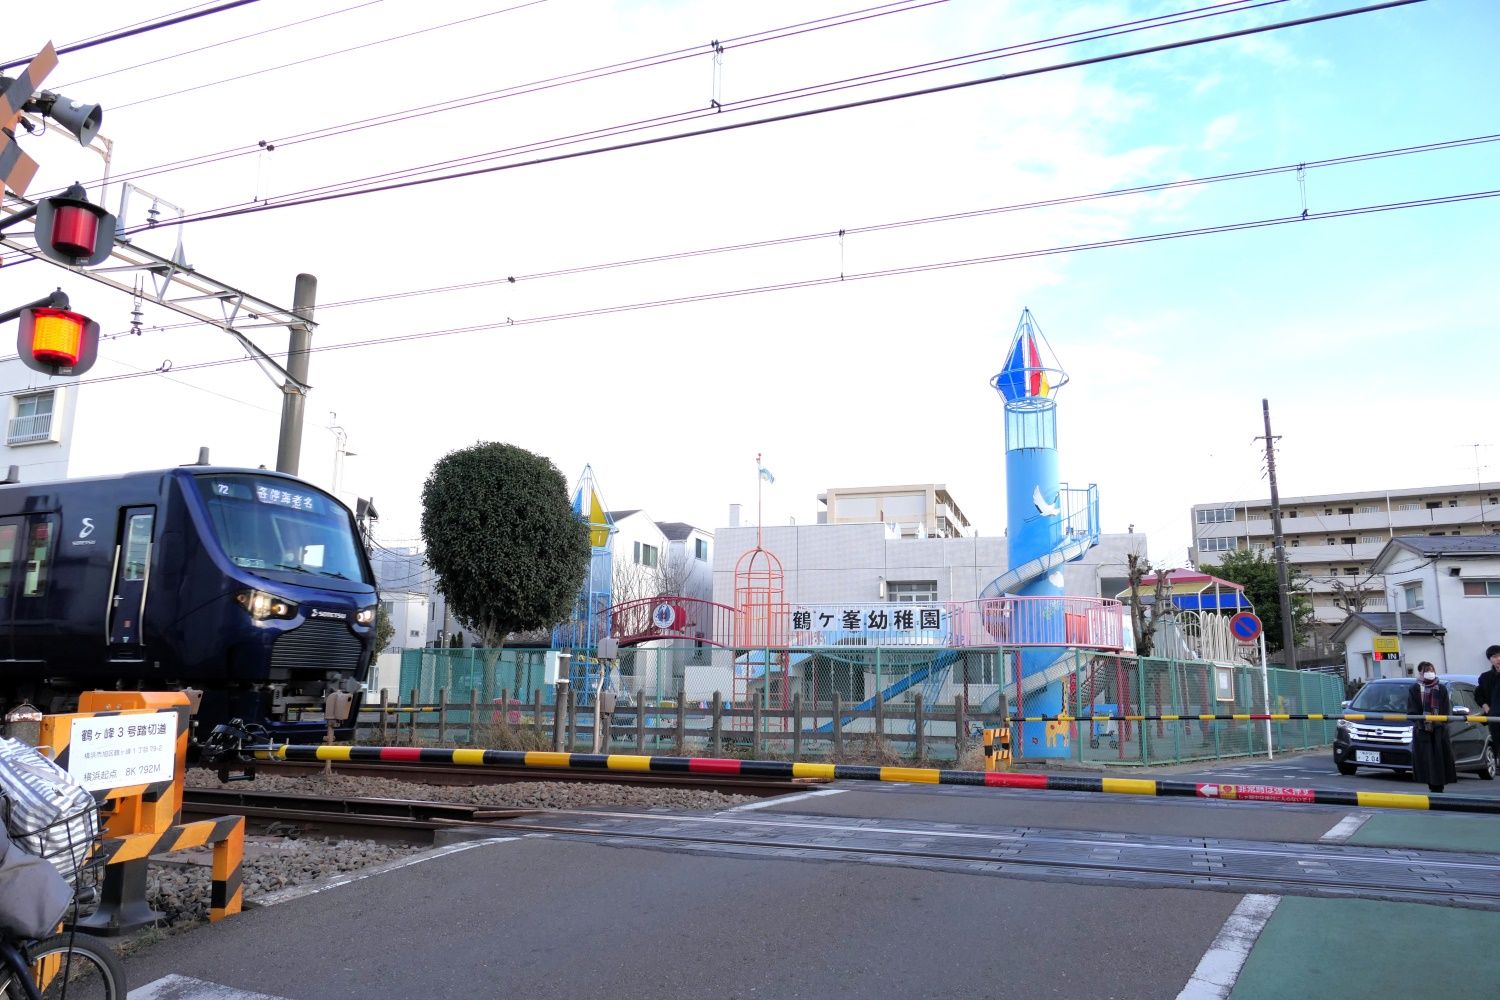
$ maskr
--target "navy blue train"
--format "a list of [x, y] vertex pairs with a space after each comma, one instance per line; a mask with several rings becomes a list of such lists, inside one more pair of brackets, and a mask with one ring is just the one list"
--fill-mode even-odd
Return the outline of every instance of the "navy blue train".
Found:
[[297, 721], [303, 709], [320, 709], [331, 690], [358, 695], [369, 668], [377, 603], [374, 579], [351, 512], [334, 497], [291, 476], [268, 471], [198, 465], [100, 478], [0, 485], [0, 711], [26, 700], [48, 712], [68, 710], [79, 691], [93, 688], [158, 690], [189, 689], [202, 693], [194, 729], [204, 735], [231, 717], [262, 724], [278, 737], [322, 734], [322, 723]]

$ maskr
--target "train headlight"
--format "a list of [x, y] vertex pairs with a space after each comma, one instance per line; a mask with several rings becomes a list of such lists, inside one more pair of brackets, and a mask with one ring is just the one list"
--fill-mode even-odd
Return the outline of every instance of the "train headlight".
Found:
[[242, 591], [236, 594], [236, 600], [255, 620], [275, 619], [289, 619], [295, 617], [298, 609], [296, 604], [265, 592], [251, 589]]
[[360, 625], [365, 626], [369, 626], [375, 621], [376, 615], [376, 606], [359, 609], [355, 615], [355, 622]]

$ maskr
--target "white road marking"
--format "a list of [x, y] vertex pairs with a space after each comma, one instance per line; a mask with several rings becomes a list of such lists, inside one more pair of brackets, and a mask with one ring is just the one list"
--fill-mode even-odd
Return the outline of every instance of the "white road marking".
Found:
[[803, 800], [811, 798], [839, 794], [847, 790], [842, 788], [831, 788], [814, 790], [788, 796], [774, 796], [722, 810], [724, 812], [735, 812], [756, 810]]
[[1222, 1000], [1230, 995], [1245, 962], [1265, 925], [1275, 911], [1281, 897], [1273, 895], [1252, 894], [1244, 897], [1225, 923], [1184, 988], [1178, 995], [1178, 1000]]
[[172, 974], [130, 991], [127, 1000], [285, 1000], [271, 995], [243, 991], [217, 984], [174, 974]]
[[426, 851], [382, 865], [374, 866], [343, 874], [322, 882], [303, 886], [294, 886], [272, 893], [255, 897], [256, 906], [269, 906], [316, 894], [361, 880], [481, 846], [518, 840], [518, 837], [496, 837], [452, 844]]
[[1320, 838], [1320, 842], [1335, 843], [1344, 843], [1368, 821], [1372, 818], [1373, 813], [1353, 813], [1343, 818]]

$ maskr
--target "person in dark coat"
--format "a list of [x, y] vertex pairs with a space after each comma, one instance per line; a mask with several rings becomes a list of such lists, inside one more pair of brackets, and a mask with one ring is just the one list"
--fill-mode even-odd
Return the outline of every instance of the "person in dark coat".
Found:
[[[1425, 782], [1432, 792], [1441, 792], [1445, 784], [1457, 782], [1456, 763], [1446, 722], [1424, 721], [1413, 722], [1413, 778]], [[1452, 715], [1452, 702], [1448, 689], [1438, 681], [1434, 666], [1431, 662], [1424, 661], [1418, 665], [1418, 683], [1408, 694], [1407, 715]]]
[[[1500, 716], [1500, 645], [1489, 645], [1484, 654], [1492, 668], [1479, 674], [1475, 695], [1481, 713], [1491, 717]], [[1500, 754], [1500, 721], [1496, 721], [1492, 718], [1488, 725], [1491, 737], [1491, 745], [1496, 754]]]

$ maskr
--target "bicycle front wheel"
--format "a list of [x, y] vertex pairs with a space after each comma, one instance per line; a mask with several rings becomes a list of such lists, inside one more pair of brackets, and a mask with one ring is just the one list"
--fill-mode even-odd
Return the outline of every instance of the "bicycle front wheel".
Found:
[[[104, 941], [87, 934], [66, 932], [38, 942], [26, 951], [42, 997], [47, 1000], [126, 1000], [127, 990], [123, 967], [119, 959]], [[22, 1000], [26, 995], [21, 983], [11, 983], [4, 995], [4, 1000]]]

